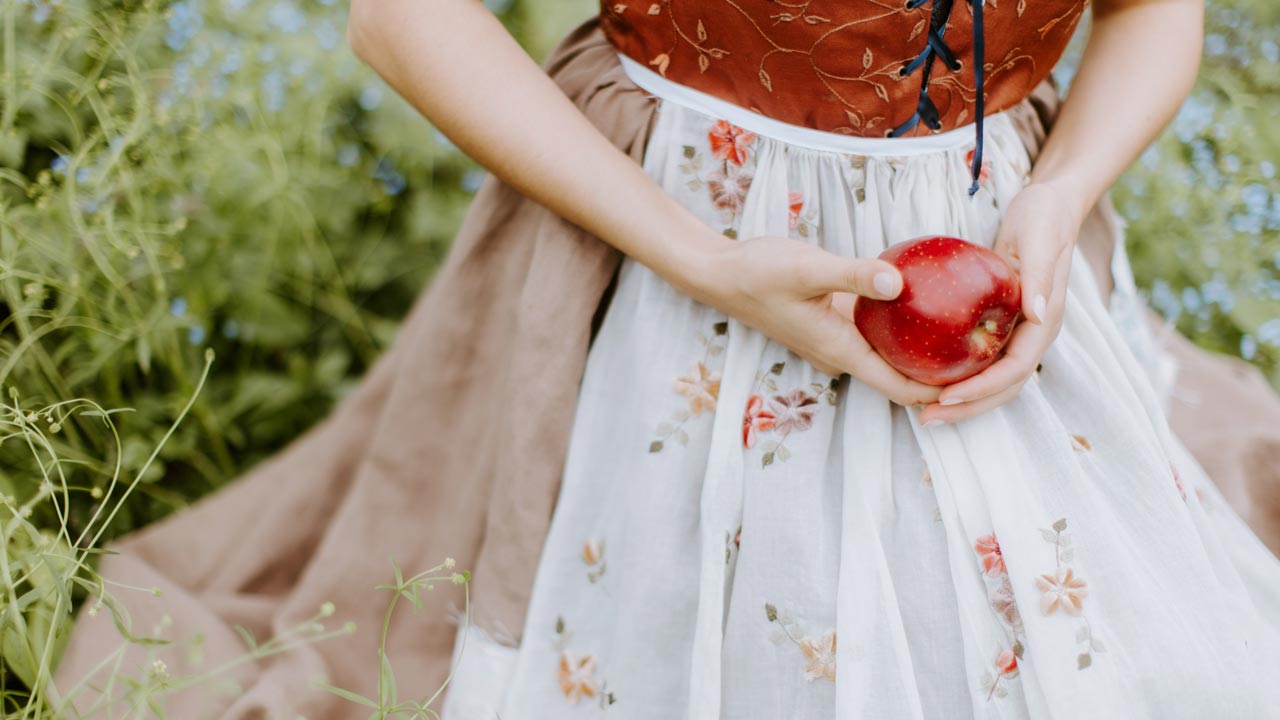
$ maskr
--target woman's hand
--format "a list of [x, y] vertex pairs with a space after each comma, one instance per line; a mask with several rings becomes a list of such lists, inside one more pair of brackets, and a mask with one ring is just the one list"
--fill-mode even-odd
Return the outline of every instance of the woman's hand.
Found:
[[810, 244], [788, 238], [764, 236], [726, 245], [709, 257], [695, 286], [687, 291], [695, 298], [720, 310], [790, 349], [823, 373], [834, 375], [847, 373], [900, 405], [917, 405], [935, 402], [941, 389], [909, 380], [887, 364], [865, 341], [852, 321], [852, 295], [891, 300], [901, 292], [902, 278], [894, 266], [880, 260], [844, 258]]
[[925, 407], [919, 420], [926, 425], [960, 421], [992, 409], [1013, 399], [1036, 370], [1045, 352], [1056, 337], [1061, 327], [1073, 250], [1085, 212], [1085, 199], [1067, 189], [1045, 184], [1030, 184], [1017, 195], [1008, 207], [994, 249], [1007, 258], [1018, 272], [1021, 284], [1024, 321], [1017, 326], [1001, 358], [980, 374], [943, 389], [938, 403]]

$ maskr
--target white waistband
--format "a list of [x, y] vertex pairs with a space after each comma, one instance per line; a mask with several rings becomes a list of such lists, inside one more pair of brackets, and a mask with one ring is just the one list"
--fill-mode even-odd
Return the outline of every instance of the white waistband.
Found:
[[[619, 52], [619, 58], [626, 74], [639, 87], [659, 98], [725, 121], [761, 136], [775, 139], [790, 144], [816, 150], [866, 156], [910, 156], [959, 149], [973, 144], [975, 137], [972, 125], [940, 133], [916, 137], [893, 138], [852, 136], [818, 130], [776, 120], [700, 91], [667, 79]], [[989, 122], [998, 113], [986, 118]]]

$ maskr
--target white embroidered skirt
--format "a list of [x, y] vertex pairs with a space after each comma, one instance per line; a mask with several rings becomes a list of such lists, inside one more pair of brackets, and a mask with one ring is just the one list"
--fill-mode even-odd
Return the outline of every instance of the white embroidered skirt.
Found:
[[[626, 259], [601, 330], [588, 356], [562, 487], [518, 650], [471, 630], [445, 707], [445, 718], [788, 719], [1039, 718], [1280, 718], [1280, 564], [1236, 517], [1166, 427], [1159, 395], [1076, 257], [1062, 332], [1017, 400], [973, 420], [931, 428], [857, 381], [825, 375], [765, 336], [678, 293], [646, 267]], [[784, 126], [670, 83], [624, 59], [635, 81], [663, 99], [643, 164], [650, 175], [709, 225], [734, 238], [788, 234], [844, 256], [875, 257], [888, 245], [925, 234], [953, 234], [990, 246], [1006, 206], [1028, 179], [1027, 154], [1006, 116], [988, 118], [983, 189], [967, 197], [971, 129], [918, 139], [859, 139]]]

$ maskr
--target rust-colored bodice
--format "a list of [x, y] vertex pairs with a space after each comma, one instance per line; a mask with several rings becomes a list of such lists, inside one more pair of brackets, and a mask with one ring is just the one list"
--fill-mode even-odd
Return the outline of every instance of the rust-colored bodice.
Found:
[[[921, 88], [921, 71], [902, 77], [901, 70], [925, 49], [931, 17], [930, 4], [912, 10], [901, 0], [602, 0], [601, 19], [606, 36], [621, 52], [671, 80], [734, 103], [774, 119], [814, 129], [864, 136], [882, 136], [914, 115]], [[985, 115], [1009, 108], [1027, 96], [1048, 74], [1064, 50], [1089, 0], [987, 0], [984, 7]], [[975, 80], [972, 68], [973, 16], [969, 2], [957, 0], [943, 31], [945, 42], [963, 64], [958, 73], [947, 68], [941, 59], [934, 59], [928, 93], [939, 113], [942, 131], [972, 123], [975, 113]], [[930, 133], [922, 122], [910, 134]]]

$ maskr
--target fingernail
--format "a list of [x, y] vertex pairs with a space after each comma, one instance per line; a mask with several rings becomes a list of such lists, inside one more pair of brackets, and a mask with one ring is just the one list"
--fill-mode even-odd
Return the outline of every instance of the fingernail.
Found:
[[940, 426], [946, 423], [945, 421], [935, 418], [923, 423], [922, 427], [927, 428], [932, 428]]
[[886, 297], [892, 297], [896, 295], [897, 291], [897, 284], [892, 274], [887, 272], [879, 272], [873, 278], [873, 286], [877, 292]]
[[1043, 322], [1047, 309], [1047, 304], [1045, 298], [1041, 295], [1037, 295], [1033, 302], [1033, 311], [1037, 322]]
[[957, 405], [966, 401], [962, 399], [957, 397], [952, 397], [940, 400], [940, 405], [944, 406]]

